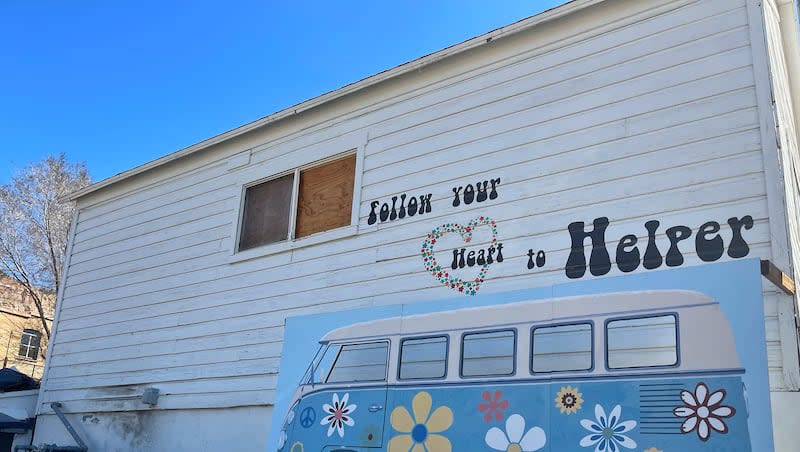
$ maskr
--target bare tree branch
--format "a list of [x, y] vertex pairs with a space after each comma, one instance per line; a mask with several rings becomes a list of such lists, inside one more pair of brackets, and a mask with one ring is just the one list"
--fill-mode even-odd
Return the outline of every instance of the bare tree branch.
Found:
[[63, 153], [58, 156], [48, 156], [41, 161], [30, 165], [13, 176], [10, 183], [0, 186], [0, 265], [3, 271], [22, 285], [35, 306], [48, 340], [50, 335], [50, 330], [46, 322], [47, 313], [52, 313], [54, 298], [45, 294], [55, 294], [61, 281], [70, 224], [74, 208], [73, 203], [58, 201], [65, 196], [91, 183], [85, 164], [68, 163]]

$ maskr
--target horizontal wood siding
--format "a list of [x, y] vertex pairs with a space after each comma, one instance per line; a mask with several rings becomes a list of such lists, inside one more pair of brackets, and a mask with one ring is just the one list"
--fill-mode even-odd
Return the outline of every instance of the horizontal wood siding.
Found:
[[[492, 266], [482, 294], [565, 282], [564, 271], [553, 266], [534, 272], [526, 271], [527, 251], [534, 242], [547, 249], [550, 262], [565, 262], [569, 251], [567, 223], [609, 216], [608, 239], [615, 240], [630, 232], [645, 240], [644, 223], [655, 218], [662, 223], [657, 240], [662, 251], [669, 247], [664, 229], [681, 224], [696, 230], [703, 222], [752, 215], [756, 227], [745, 232], [753, 256], [770, 258], [770, 227], [747, 15], [743, 0], [607, 2], [580, 14], [490, 44], [337, 103], [330, 107], [177, 162], [149, 176], [135, 177], [118, 188], [82, 199], [59, 322], [41, 404], [66, 400], [73, 411], [110, 411], [142, 408], [138, 398], [144, 385], [161, 388], [160, 409], [272, 404], [281, 351], [284, 321], [287, 316], [455, 297], [426, 272], [418, 252], [424, 236], [438, 225], [487, 215], [496, 220], [506, 253], [504, 264]], [[243, 184], [352, 149], [340, 147], [341, 137], [358, 132], [366, 137], [357, 235], [241, 261], [230, 261]], [[367, 225], [371, 201], [402, 194], [432, 194], [432, 212], [399, 221]], [[765, 286], [765, 309], [771, 384], [783, 385], [777, 294]], [[452, 208], [452, 187], [499, 176], [499, 198], [490, 202]], [[701, 263], [691, 246], [682, 247], [688, 266]], [[240, 165], [241, 152], [250, 149], [249, 164]], [[726, 226], [720, 233], [728, 244], [732, 232]]]

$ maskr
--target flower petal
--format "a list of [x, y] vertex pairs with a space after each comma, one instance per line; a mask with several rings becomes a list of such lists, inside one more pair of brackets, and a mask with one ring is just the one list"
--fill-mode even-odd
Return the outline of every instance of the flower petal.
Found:
[[336, 428], [336, 422], [331, 422], [329, 425], [327, 432], [327, 436], [330, 437]]
[[344, 425], [350, 426], [352, 427], [355, 423], [353, 418], [347, 417], [346, 416], [342, 418]]
[[701, 419], [698, 424], [697, 433], [701, 440], [705, 441], [709, 438], [710, 430], [709, 432], [709, 427], [707, 421], [703, 419]]
[[430, 433], [436, 433], [441, 432], [449, 428], [453, 422], [453, 415], [451, 409], [446, 406], [439, 406], [432, 414], [427, 422], [426, 427]]
[[328, 413], [333, 414], [335, 413], [335, 409], [330, 405], [328, 404], [324, 404], [323, 406], [323, 410]]
[[728, 417], [732, 416], [735, 412], [735, 411], [732, 407], [726, 406], [720, 406], [712, 411], [711, 414], [718, 417]]
[[444, 436], [435, 434], [429, 434], [425, 442], [425, 446], [428, 452], [451, 452], [452, 449], [450, 441]]
[[431, 409], [432, 401], [430, 394], [424, 391], [423, 391], [416, 394], [413, 399], [412, 404], [413, 414], [417, 424], [425, 424]]
[[339, 403], [339, 401], [338, 394], [334, 393], [332, 397], [332, 402], [333, 406], [337, 406]]
[[724, 422], [723, 422], [719, 419], [714, 417], [710, 417], [706, 419], [712, 428], [717, 431], [723, 433], [727, 433], [728, 429]]
[[579, 444], [582, 447], [588, 447], [598, 443], [602, 438], [602, 435], [597, 435], [591, 434], [593, 435], [588, 435], [582, 438]]
[[632, 439], [624, 435], [614, 435], [614, 439], [617, 441], [620, 446], [630, 449], [636, 448], [637, 447], [637, 443]]
[[620, 405], [616, 405], [608, 416], [608, 422], [607, 427], [613, 428], [616, 426], [620, 419], [621, 413], [621, 407]]
[[525, 431], [525, 420], [520, 414], [514, 414], [509, 416], [506, 422], [506, 431], [508, 438], [511, 443], [519, 443]]
[[633, 420], [629, 420], [617, 424], [613, 430], [615, 434], [625, 433], [631, 430], [637, 426], [637, 422]]
[[399, 406], [392, 411], [391, 416], [391, 424], [394, 429], [399, 432], [406, 433], [410, 433], [413, 428], [415, 424], [410, 415], [405, 407]]
[[602, 431], [602, 427], [596, 423], [588, 419], [584, 419], [580, 421], [580, 424], [586, 429], [593, 432], [598, 432]]
[[681, 399], [683, 400], [685, 404], [691, 407], [697, 407], [698, 403], [694, 396], [691, 392], [684, 390], [682, 390], [680, 394]]
[[488, 430], [485, 436], [485, 441], [488, 446], [495, 450], [506, 451], [510, 443], [507, 438], [505, 434], [502, 430], [497, 427], [493, 427]]
[[542, 428], [536, 426], [527, 431], [519, 443], [523, 452], [532, 452], [541, 449], [546, 444], [546, 435]]
[[394, 437], [389, 441], [388, 446], [388, 452], [409, 452], [413, 444], [413, 441], [410, 435], [399, 435]]
[[697, 427], [697, 423], [699, 418], [695, 416], [694, 416], [687, 418], [683, 423], [680, 430], [684, 433], [688, 433], [692, 431]]
[[340, 401], [340, 405], [343, 407], [347, 405], [347, 402], [349, 397], [349, 393], [346, 393], [342, 398]]
[[707, 405], [708, 391], [708, 387], [703, 383], [701, 382], [697, 384], [695, 391], [695, 395], [697, 402], [701, 405]]
[[603, 428], [604, 428], [608, 426], [605, 412], [601, 405], [597, 404], [596, 403], [595, 410], [595, 415], [599, 425]]
[[676, 416], [681, 417], [687, 417], [695, 415], [695, 410], [691, 408], [687, 407], [678, 407], [673, 410], [673, 414]]
[[707, 406], [711, 406], [715, 405], [719, 403], [724, 399], [725, 395], [725, 391], [724, 390], [720, 390], [711, 394], [708, 399]]

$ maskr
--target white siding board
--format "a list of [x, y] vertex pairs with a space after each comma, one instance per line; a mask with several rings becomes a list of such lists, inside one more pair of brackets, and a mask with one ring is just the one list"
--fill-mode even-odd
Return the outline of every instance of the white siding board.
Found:
[[[581, 159], [579, 165], [586, 165], [593, 161], [598, 163], [672, 146], [688, 147], [692, 145], [703, 145], [698, 141], [711, 139], [747, 128], [760, 141], [755, 124], [757, 113], [753, 107], [755, 100], [753, 91], [748, 88], [728, 92], [696, 102], [671, 107], [654, 113], [545, 138], [536, 142], [529, 142], [529, 129], [525, 128], [492, 140], [482, 141], [459, 148], [459, 158], [456, 162], [448, 153], [431, 153], [423, 159], [410, 159], [392, 166], [395, 171], [385, 171], [383, 182], [363, 186], [365, 199], [380, 199], [409, 190], [425, 193], [438, 189], [443, 192], [449, 185], [480, 177], [487, 178], [487, 172], [481, 168], [491, 167], [495, 173], [511, 171], [520, 163], [541, 160], [539, 171], [554, 172], [571, 165], [573, 159]], [[410, 186], [412, 182], [395, 174], [425, 167], [426, 180], [437, 181], [426, 185]], [[369, 214], [370, 204], [364, 204], [361, 210], [363, 219]]]
[[[396, 147], [391, 155], [397, 161], [443, 150], [455, 151], [468, 143], [479, 140], [486, 140], [510, 131], [536, 124], [530, 131], [529, 140], [540, 139], [557, 134], [574, 131], [587, 124], [599, 124], [653, 111], [702, 97], [711, 90], [726, 86], [728, 90], [741, 88], [753, 83], [752, 72], [745, 61], [725, 60], [716, 65], [706, 67], [706, 78], [701, 78], [693, 71], [680, 71], [669, 79], [661, 80], [668, 87], [654, 90], [654, 86], [663, 86], [652, 80], [637, 79], [641, 86], [632, 86], [627, 83], [621, 83], [581, 105], [587, 98], [580, 95], [573, 99], [548, 105], [547, 109], [531, 111], [529, 115], [518, 114], [511, 118], [505, 117], [496, 118], [478, 123], [467, 129], [456, 129], [433, 137], [423, 143], [413, 143]], [[365, 166], [370, 169], [376, 165], [369, 152], [365, 158]], [[368, 172], [365, 176], [365, 183], [369, 183]], [[371, 141], [369, 149], [375, 149]], [[609, 99], [617, 100], [609, 103]]]
[[[475, 125], [496, 124], [501, 120], [509, 123], [508, 128], [517, 125], [513, 117], [525, 112], [524, 123], [552, 122], [564, 117], [606, 105], [612, 99], [619, 101], [638, 97], [652, 92], [654, 87], [669, 87], [712, 76], [750, 64], [749, 49], [746, 45], [746, 28], [719, 37], [718, 48], [692, 47], [703, 51], [676, 52], [673, 60], [652, 58], [653, 67], [641, 67], [641, 62], [634, 62], [594, 73], [578, 79], [567, 79], [556, 85], [525, 92], [526, 84], [519, 87], [519, 92], [509, 98], [470, 110], [458, 110], [440, 119], [420, 122], [386, 138], [371, 136], [371, 144], [381, 149], [381, 153], [369, 154], [365, 162], [371, 167], [379, 167], [392, 164], [402, 160], [397, 157], [411, 156], [409, 147], [424, 147], [441, 144], [442, 149], [451, 145], [447, 138], [464, 133], [467, 126], [470, 133], [485, 136]], [[692, 65], [692, 71], [687, 71], [687, 65]], [[642, 101], [642, 106], [648, 106], [647, 101]], [[547, 110], [537, 112], [540, 107]]]
[[[198, 216], [207, 214], [206, 210], [217, 205], [228, 205], [234, 197], [238, 198], [238, 192], [232, 190], [232, 184], [228, 184], [194, 195], [189, 195], [180, 191], [170, 193], [171, 202], [166, 205], [162, 203], [159, 207], [150, 206], [149, 208], [142, 207], [134, 211], [126, 212], [119, 218], [109, 217], [100, 217], [101, 220], [106, 220], [103, 224], [92, 228], [89, 233], [76, 236], [77, 240], [90, 247], [92, 243], [108, 241], [109, 235], [119, 234], [134, 235], [139, 231], [168, 220], [175, 214], [193, 215]], [[201, 186], [205, 185], [206, 181], [200, 180], [196, 182]]]
[[[709, 2], [707, 11], [711, 12], [716, 8], [729, 8], [733, 5], [736, 9], [732, 12], [712, 19], [723, 23], [713, 25], [703, 21], [682, 26], [680, 14], [707, 14], [697, 12], [698, 5], [671, 13], [660, 19], [636, 23], [625, 28], [597, 36], [570, 46], [561, 46], [557, 50], [543, 53], [538, 50], [527, 52], [519, 57], [520, 61], [504, 65], [497, 69], [470, 76], [470, 79], [451, 83], [447, 86], [420, 95], [408, 101], [419, 108], [401, 113], [402, 103], [383, 109], [382, 113], [398, 110], [398, 115], [393, 117], [380, 117], [384, 124], [371, 128], [372, 136], [380, 136], [393, 133], [415, 124], [438, 119], [437, 111], [448, 111], [448, 102], [465, 109], [493, 100], [498, 100], [519, 94], [519, 91], [506, 92], [504, 84], [512, 83], [521, 87], [544, 87], [561, 82], [566, 79], [594, 73], [673, 46], [701, 39], [715, 32], [727, 30], [746, 23], [740, 6], [728, 1]], [[402, 127], [397, 126], [398, 120], [406, 117], [420, 120], [410, 123], [398, 122]], [[481, 96], [469, 96], [480, 91]], [[474, 98], [473, 104], [467, 101]]]

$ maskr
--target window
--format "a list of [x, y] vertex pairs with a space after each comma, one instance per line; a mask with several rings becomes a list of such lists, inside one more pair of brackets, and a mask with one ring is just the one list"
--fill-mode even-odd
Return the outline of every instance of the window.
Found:
[[446, 376], [447, 345], [448, 341], [446, 336], [438, 337], [412, 339], [404, 339], [401, 344], [399, 378], [404, 379], [442, 378]]
[[[386, 372], [388, 353], [388, 342], [376, 342], [374, 343], [335, 345], [329, 347], [320, 364], [319, 381], [328, 383], [341, 382], [382, 381], [386, 380]], [[333, 362], [328, 373], [326, 362]]]
[[239, 251], [267, 244], [304, 237], [315, 233], [350, 225], [352, 213], [356, 157], [354, 153], [350, 155], [307, 168], [297, 169], [290, 173], [245, 188], [244, 203], [238, 247]]
[[29, 329], [25, 329], [22, 334], [19, 349], [19, 356], [27, 359], [34, 360], [38, 359], [38, 357], [41, 339], [41, 335], [37, 330]]
[[516, 332], [512, 330], [464, 334], [462, 341], [462, 352], [461, 375], [467, 377], [512, 375], [515, 370], [515, 342]]
[[592, 369], [593, 363], [592, 348], [593, 350], [592, 325], [588, 323], [538, 327], [533, 328], [532, 340], [531, 371], [535, 373], [542, 372], [579, 371]]
[[677, 364], [677, 318], [673, 315], [664, 315], [641, 318], [625, 319], [608, 321], [606, 325], [607, 357], [607, 364], [609, 369], [644, 367], [669, 366]]

